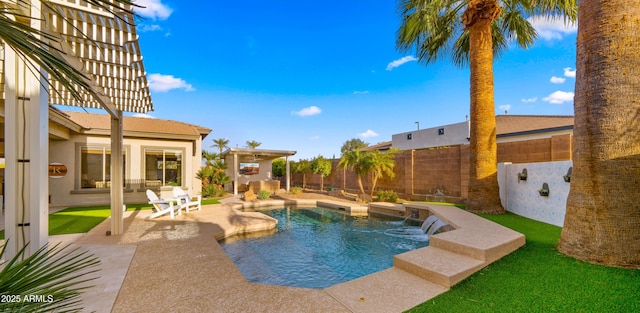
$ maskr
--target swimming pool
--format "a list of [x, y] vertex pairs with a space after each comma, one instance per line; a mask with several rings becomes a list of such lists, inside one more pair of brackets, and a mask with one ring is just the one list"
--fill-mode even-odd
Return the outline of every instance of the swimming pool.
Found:
[[311, 288], [324, 288], [380, 271], [393, 266], [393, 255], [423, 247], [428, 245], [428, 238], [418, 225], [408, 226], [401, 220], [384, 217], [351, 217], [340, 211], [321, 208], [290, 208], [286, 208], [258, 211], [278, 219], [277, 232], [256, 237], [248, 236], [235, 236], [219, 242], [223, 248], [248, 281], [255, 283]]

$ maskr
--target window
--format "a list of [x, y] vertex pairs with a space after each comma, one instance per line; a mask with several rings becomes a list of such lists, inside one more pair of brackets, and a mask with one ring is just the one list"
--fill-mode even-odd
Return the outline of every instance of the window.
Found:
[[163, 186], [167, 185], [174, 186], [181, 186], [182, 184], [181, 178], [182, 174], [182, 158], [183, 152], [179, 150], [159, 149], [145, 149], [145, 178], [147, 186], [155, 185], [159, 185]]
[[[80, 162], [81, 188], [95, 188], [99, 189], [104, 188], [110, 188], [111, 175], [110, 170], [111, 161], [110, 148], [99, 146], [82, 146], [80, 150], [81, 161]], [[126, 157], [124, 157], [123, 168], [123, 177], [125, 177], [125, 167]], [[123, 156], [125, 156], [126, 152], [123, 152]]]

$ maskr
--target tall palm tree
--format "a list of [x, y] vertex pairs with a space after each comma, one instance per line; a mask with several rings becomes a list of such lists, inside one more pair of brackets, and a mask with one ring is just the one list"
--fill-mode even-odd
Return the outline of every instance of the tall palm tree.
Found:
[[220, 139], [215, 139], [213, 140], [214, 144], [213, 147], [215, 147], [219, 148], [219, 154], [222, 154], [223, 150], [228, 147], [228, 145], [230, 141], [228, 139], [222, 138], [218, 138]]
[[246, 141], [246, 146], [251, 149], [255, 149], [261, 145], [261, 143], [253, 140], [251, 141]]
[[577, 47], [577, 72], [574, 104], [575, 120], [573, 139], [573, 167], [564, 225], [558, 247], [561, 252], [585, 261], [619, 267], [640, 268], [640, 204], [637, 199], [640, 188], [640, 56], [640, 44], [638, 33], [640, 26], [640, 0], [581, 0], [579, 4]]
[[456, 66], [470, 65], [470, 167], [467, 208], [472, 211], [488, 213], [500, 213], [504, 212], [499, 199], [497, 176], [497, 153], [494, 99], [493, 58], [499, 55], [507, 49], [510, 41], [515, 41], [520, 47], [529, 48], [537, 36], [535, 30], [526, 18], [535, 14], [546, 16], [563, 15], [573, 20], [576, 14], [576, 0], [400, 0], [399, 9], [403, 19], [398, 31], [397, 47], [404, 51], [416, 48], [419, 62], [429, 64], [444, 56], [450, 57]]

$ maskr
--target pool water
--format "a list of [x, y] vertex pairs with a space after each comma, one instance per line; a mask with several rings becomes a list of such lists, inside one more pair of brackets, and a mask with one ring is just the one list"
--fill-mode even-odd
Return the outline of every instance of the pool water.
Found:
[[257, 237], [232, 237], [219, 243], [249, 282], [265, 284], [312, 288], [324, 288], [383, 270], [392, 267], [394, 255], [429, 245], [428, 238], [418, 225], [408, 226], [401, 220], [382, 217], [354, 217], [346, 215], [342, 212], [324, 208], [284, 208], [280, 209], [259, 211], [278, 220], [278, 231]]

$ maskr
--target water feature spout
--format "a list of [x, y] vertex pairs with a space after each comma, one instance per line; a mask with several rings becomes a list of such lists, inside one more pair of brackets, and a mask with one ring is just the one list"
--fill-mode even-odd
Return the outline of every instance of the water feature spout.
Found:
[[430, 215], [423, 223], [421, 227], [422, 230], [429, 236], [433, 235], [434, 234], [443, 227], [448, 225], [443, 221], [439, 219], [436, 215]]

